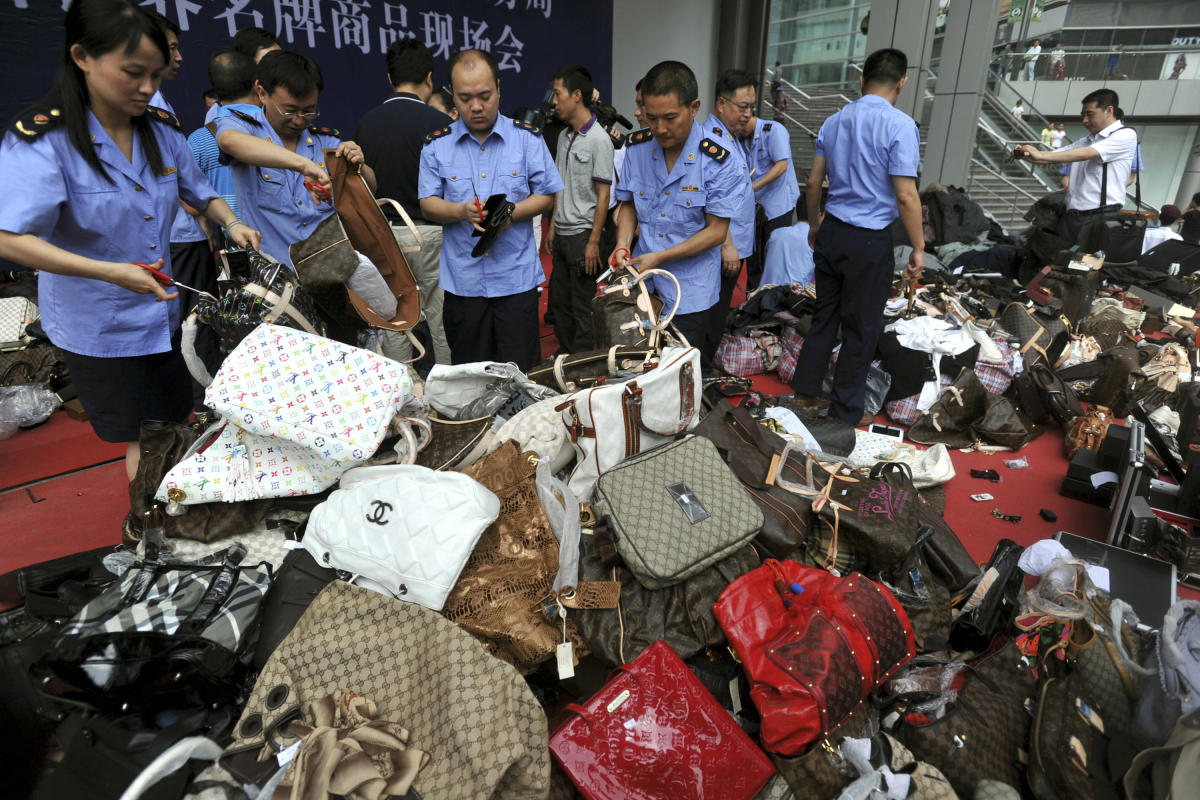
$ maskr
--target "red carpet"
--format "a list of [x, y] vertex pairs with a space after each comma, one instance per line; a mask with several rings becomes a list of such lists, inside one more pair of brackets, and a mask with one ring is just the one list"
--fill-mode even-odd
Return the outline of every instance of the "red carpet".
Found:
[[29, 430], [19, 430], [11, 438], [0, 441], [0, 491], [103, 462], [125, 457], [125, 445], [99, 441], [88, 423], [74, 420], [60, 409], [44, 424]]

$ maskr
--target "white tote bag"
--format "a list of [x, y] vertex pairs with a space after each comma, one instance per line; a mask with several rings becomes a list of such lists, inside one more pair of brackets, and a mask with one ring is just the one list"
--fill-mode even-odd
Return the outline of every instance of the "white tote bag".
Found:
[[590, 497], [598, 476], [626, 458], [671, 440], [695, 427], [700, 419], [702, 382], [699, 351], [695, 348], [666, 347], [663, 351], [657, 366], [641, 375], [622, 383], [604, 385], [572, 393], [563, 402], [562, 419], [576, 453], [577, 463], [568, 482], [570, 489], [582, 502]]
[[440, 472], [412, 464], [351, 469], [344, 474], [340, 488], [312, 511], [302, 543], [319, 564], [353, 573], [356, 583], [394, 597], [440, 611], [482, 533], [500, 514], [500, 500], [490, 491], [467, 475], [455, 472]]

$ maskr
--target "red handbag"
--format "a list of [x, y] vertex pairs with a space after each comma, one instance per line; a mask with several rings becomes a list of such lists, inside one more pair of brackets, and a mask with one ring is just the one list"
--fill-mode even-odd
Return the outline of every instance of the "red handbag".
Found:
[[914, 631], [904, 610], [888, 589], [855, 572], [842, 579], [824, 570], [788, 561], [765, 560], [764, 565], [737, 579], [721, 595], [712, 610], [742, 662], [751, 684], [751, 695], [762, 717], [761, 740], [768, 751], [788, 756], [801, 754], [809, 744], [835, 731], [862, 702], [915, 654]]
[[772, 763], [665, 642], [658, 640], [627, 665], [620, 666], [601, 689], [584, 705], [567, 704], [568, 717], [551, 735], [549, 745], [553, 755], [581, 793], [590, 800], [615, 800], [635, 797], [641, 800], [748, 800], [754, 797], [776, 771]]

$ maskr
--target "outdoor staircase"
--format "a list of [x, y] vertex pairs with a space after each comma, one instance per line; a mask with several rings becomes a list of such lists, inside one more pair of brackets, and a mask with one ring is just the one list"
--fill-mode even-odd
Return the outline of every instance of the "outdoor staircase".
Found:
[[[1029, 126], [1014, 119], [993, 95], [988, 95], [975, 126], [975, 150], [966, 188], [969, 194], [1009, 232], [1019, 231], [1027, 225], [1022, 215], [1037, 199], [1058, 188], [1058, 173], [1010, 159], [1009, 155], [1014, 144], [1031, 141], [1034, 134]], [[791, 136], [792, 153], [798, 179], [803, 182], [813, 159], [815, 138], [824, 120], [853, 100], [849, 95], [836, 89], [815, 88], [807, 91], [784, 82], [787, 110], [777, 109], [768, 100], [772, 97], [769, 84], [764, 86], [762, 115], [778, 121], [787, 127]], [[924, 126], [922, 126], [921, 156], [925, 155]], [[927, 92], [927, 100], [932, 101], [932, 94]]]

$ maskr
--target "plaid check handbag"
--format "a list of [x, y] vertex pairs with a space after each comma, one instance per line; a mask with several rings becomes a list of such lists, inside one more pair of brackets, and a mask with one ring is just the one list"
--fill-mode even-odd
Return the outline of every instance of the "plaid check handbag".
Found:
[[31, 667], [30, 675], [44, 693], [61, 700], [88, 705], [105, 712], [191, 707], [237, 701], [257, 634], [261, 606], [272, 576], [269, 565], [241, 566], [247, 550], [240, 543], [192, 564], [171, 563], [163, 559], [161, 530], [146, 531], [144, 556], [64, 625], [46, 655]]

